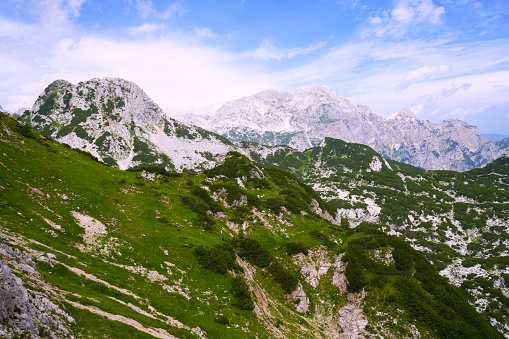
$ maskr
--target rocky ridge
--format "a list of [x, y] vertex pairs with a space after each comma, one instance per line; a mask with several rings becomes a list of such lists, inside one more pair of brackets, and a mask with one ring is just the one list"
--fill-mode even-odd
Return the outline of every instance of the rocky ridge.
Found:
[[149, 164], [156, 164], [170, 170], [191, 170], [209, 168], [214, 164], [214, 159], [217, 154], [223, 154], [231, 150], [232, 146], [227, 140], [197, 127], [188, 126], [170, 118], [134, 83], [118, 78], [91, 79], [75, 85], [63, 80], [58, 80], [49, 85], [36, 101], [31, 110], [27, 110], [19, 120], [39, 131], [73, 147], [90, 153], [107, 164], [124, 169]]
[[473, 168], [481, 167], [494, 160], [507, 150], [507, 145], [495, 142], [480, 136], [478, 128], [456, 119], [449, 119], [439, 123], [419, 119], [409, 108], [404, 108], [391, 118], [386, 119], [372, 112], [370, 108], [361, 104], [353, 105], [346, 99], [322, 87], [299, 88], [289, 92], [270, 90], [228, 102], [221, 106], [213, 116], [201, 117], [190, 115], [183, 117], [184, 121], [210, 129], [233, 141], [255, 141], [259, 143], [273, 146], [282, 144], [301, 150], [316, 146], [326, 137], [340, 139], [350, 143], [359, 143], [368, 145], [385, 157], [426, 169], [443, 169], [463, 171]]

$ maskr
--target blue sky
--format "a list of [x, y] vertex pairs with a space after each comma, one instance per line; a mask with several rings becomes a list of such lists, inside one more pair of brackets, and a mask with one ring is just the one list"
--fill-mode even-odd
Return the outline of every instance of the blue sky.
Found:
[[268, 89], [289, 90], [303, 86], [324, 86], [355, 103], [363, 103], [386, 118], [408, 105], [420, 118], [435, 121], [457, 118], [478, 126], [483, 133], [509, 134], [509, 7], [506, 0], [410, 0], [380, 1], [376, 0], [252, 1], [182, 0], [178, 1], [134, 0], [0, 0], [0, 105], [9, 110], [15, 110], [22, 106], [31, 107], [37, 96], [52, 80], [63, 79], [75, 83], [97, 77], [121, 77], [135, 82], [171, 116], [189, 111], [209, 112], [220, 103]]

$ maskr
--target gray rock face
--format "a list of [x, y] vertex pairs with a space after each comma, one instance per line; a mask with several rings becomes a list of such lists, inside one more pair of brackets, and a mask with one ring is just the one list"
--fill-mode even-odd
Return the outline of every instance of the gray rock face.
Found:
[[368, 145], [385, 157], [427, 169], [449, 169], [461, 171], [483, 166], [499, 157], [507, 150], [507, 146], [480, 136], [478, 128], [459, 120], [449, 119], [439, 123], [421, 120], [408, 108], [404, 108], [393, 117], [386, 119], [374, 113], [367, 106], [351, 104], [347, 99], [323, 88], [304, 88], [289, 92], [267, 91], [226, 103], [211, 117], [184, 117], [185, 121], [206, 127], [234, 141], [248, 140], [270, 145], [282, 144], [302, 150], [315, 146], [326, 137]]
[[134, 83], [118, 78], [91, 79], [75, 85], [63, 80], [58, 80], [49, 85], [36, 101], [31, 110], [24, 113], [20, 120], [40, 132], [69, 145], [89, 152], [107, 164], [124, 169], [137, 166], [157, 164], [169, 170], [190, 170], [213, 167], [214, 156], [228, 152], [233, 146], [223, 138], [194, 126], [188, 126], [170, 118]]
[[11, 338], [17, 335], [27, 335], [31, 338], [38, 338], [42, 336], [49, 338], [68, 338], [70, 334], [68, 329], [70, 323], [74, 322], [74, 319], [52, 302], [46, 294], [26, 288], [22, 279], [15, 275], [6, 263], [23, 272], [25, 276], [30, 276], [32, 281], [41, 281], [39, 274], [34, 270], [35, 265], [31, 255], [18, 249], [14, 249], [10, 246], [4, 243], [0, 243], [0, 257], [2, 260], [0, 263], [0, 338]]

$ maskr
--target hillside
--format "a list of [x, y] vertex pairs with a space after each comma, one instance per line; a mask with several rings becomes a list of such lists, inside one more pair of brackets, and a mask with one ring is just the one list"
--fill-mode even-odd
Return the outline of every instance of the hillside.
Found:
[[481, 169], [474, 169], [463, 173], [450, 171], [426, 171], [385, 160], [366, 146], [326, 138], [320, 145], [302, 152], [281, 146], [270, 147], [247, 143], [242, 144], [245, 154], [259, 155], [258, 160], [268, 166], [275, 166], [289, 171], [314, 188], [322, 198], [338, 209], [335, 218], [329, 219], [337, 223], [347, 223], [351, 228], [368, 221], [387, 234], [396, 235], [420, 251], [454, 284], [462, 287], [475, 295], [470, 301], [479, 311], [487, 314], [504, 333], [509, 333], [508, 314], [505, 310], [509, 307], [509, 265], [508, 239], [509, 211], [506, 206], [509, 200], [509, 156], [505, 155]]
[[107, 164], [123, 169], [139, 167], [149, 164], [156, 164], [165, 168], [178, 171], [203, 169], [212, 167], [216, 156], [232, 150], [232, 144], [222, 137], [194, 126], [188, 126], [168, 117], [136, 84], [119, 78], [105, 78], [91, 80], [74, 85], [64, 80], [58, 80], [49, 85], [38, 98], [31, 109], [25, 112], [18, 120], [38, 131], [72, 147], [89, 152]]
[[419, 119], [409, 108], [404, 108], [388, 120], [376, 114], [368, 107], [362, 104], [354, 105], [346, 99], [322, 87], [312, 87], [293, 90], [288, 92], [269, 90], [228, 102], [223, 105], [211, 116], [202, 116], [190, 115], [182, 118], [188, 123], [193, 124], [209, 129], [235, 142], [244, 141], [252, 141], [271, 146], [286, 145], [301, 151], [316, 146], [327, 137], [344, 140], [346, 142], [363, 144], [372, 148], [384, 157], [425, 169], [465, 171], [474, 168], [482, 167], [501, 156], [508, 149], [507, 145], [497, 144], [487, 138], [481, 137], [478, 128], [456, 119], [448, 119], [439, 123]]
[[[336, 210], [296, 177], [279, 169], [261, 167], [236, 152], [229, 153], [219, 165], [200, 174], [179, 174], [152, 167], [136, 172], [121, 171], [98, 162], [85, 153], [80, 153], [41, 135], [5, 116], [0, 114], [0, 218], [2, 269], [0, 296], [4, 301], [0, 310], [2, 336], [11, 337], [18, 330], [35, 338], [40, 337], [181, 338], [261, 338], [349, 338], [357, 336], [399, 337], [502, 338], [483, 314], [477, 312], [468, 302], [469, 294], [449, 284], [421, 254], [396, 236], [389, 236], [375, 229], [385, 227], [377, 223], [365, 224], [353, 229], [327, 221]], [[504, 180], [496, 164], [472, 175], [497, 175]], [[7, 288], [5, 283], [14, 280], [17, 289]], [[27, 297], [9, 299], [13, 294]]]

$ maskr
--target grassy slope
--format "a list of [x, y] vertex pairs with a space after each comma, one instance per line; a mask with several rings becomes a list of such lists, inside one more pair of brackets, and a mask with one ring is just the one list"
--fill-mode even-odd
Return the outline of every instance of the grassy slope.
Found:
[[[345, 214], [354, 208], [367, 209], [367, 200], [373, 201], [382, 209], [377, 216], [379, 228], [404, 238], [418, 248], [423, 249], [426, 256], [440, 270], [447, 269], [446, 273], [454, 282], [477, 297], [470, 299], [479, 311], [487, 313], [506, 334], [509, 328], [507, 323], [509, 302], [507, 284], [509, 280], [509, 255], [506, 244], [508, 239], [507, 226], [509, 215], [506, 205], [509, 200], [509, 158], [503, 157], [482, 168], [461, 173], [452, 171], [424, 171], [388, 160], [394, 171], [384, 168], [379, 172], [366, 172], [367, 165], [358, 166], [364, 158], [359, 155], [363, 150], [353, 143], [350, 150], [356, 150], [344, 159], [340, 156], [348, 152], [336, 152], [347, 146], [343, 141], [328, 140], [327, 147], [316, 147], [303, 153], [287, 149], [282, 149], [266, 159], [267, 164], [286, 169], [297, 175], [308, 184], [320, 188], [321, 196], [334, 206], [342, 209]], [[351, 170], [339, 175], [330, 175], [330, 169], [344, 167]], [[360, 220], [350, 220], [355, 224], [359, 224]], [[314, 157], [304, 156], [315, 153]], [[344, 192], [341, 197], [337, 192]], [[331, 150], [329, 144], [335, 146]], [[319, 161], [320, 166], [314, 166]]]
[[[301, 274], [295, 258], [286, 253], [285, 244], [291, 241], [302, 244], [313, 253], [323, 252], [325, 262], [334, 263], [343, 252], [352, 253], [351, 241], [355, 240], [368, 252], [378, 248], [391, 251], [393, 246], [384, 242], [368, 245], [374, 231], [368, 229], [355, 231], [335, 226], [317, 216], [308, 206], [314, 198], [324, 211], [329, 208], [315, 193], [296, 179], [278, 170], [261, 170], [238, 154], [232, 154], [223, 165], [204, 174], [160, 176], [154, 181], [143, 178], [139, 172], [123, 172], [101, 164], [60, 144], [48, 141], [29, 129], [2, 115], [0, 119], [0, 219], [2, 232], [7, 233], [20, 247], [32, 251], [36, 257], [48, 251], [57, 255], [55, 265], [41, 263], [38, 268], [47, 283], [61, 290], [61, 302], [76, 319], [74, 333], [92, 337], [150, 337], [150, 335], [127, 325], [84, 310], [83, 306], [93, 306], [112, 315], [120, 315], [135, 320], [141, 324], [178, 337], [197, 337], [197, 326], [209, 337], [319, 337], [337, 329], [338, 313], [343, 307], [355, 304], [333, 284], [334, 268], [320, 277], [316, 290]], [[409, 292], [439, 299], [438, 292], [421, 287], [422, 283], [407, 266], [400, 270], [391, 263], [377, 262], [391, 273], [386, 281], [384, 271], [372, 271], [368, 260], [358, 264], [359, 271], [345, 272], [352, 281], [359, 272], [363, 278], [357, 286], [347, 287], [353, 292], [364, 286], [368, 292], [363, 302], [357, 302], [367, 314], [369, 322], [368, 331], [402, 337], [413, 328], [434, 337], [442, 336], [443, 324], [435, 322], [436, 316], [448, 311], [456, 329], [466, 322], [474, 324], [463, 326], [475, 334], [488, 331], [497, 336], [484, 318], [477, 314], [466, 318], [439, 300], [428, 304], [423, 312], [407, 302]], [[200, 265], [194, 253], [197, 247], [214, 248], [237, 234], [231, 229], [246, 226], [245, 236], [256, 241], [291, 275], [297, 277], [311, 303], [306, 313], [296, 313], [296, 300], [286, 294], [270, 268], [253, 270], [254, 281], [250, 281], [245, 270], [235, 268], [231, 273], [221, 274]], [[239, 275], [250, 284], [252, 298], [257, 305], [254, 311], [242, 310], [234, 305], [236, 296], [230, 292], [232, 275]], [[85, 232], [74, 216], [78, 212], [104, 224], [108, 234], [96, 236], [91, 244], [86, 245], [83, 236]], [[214, 209], [213, 203], [197, 189], [204, 187], [215, 193], [223, 214], [212, 217], [201, 208]], [[232, 251], [248, 263], [257, 264], [237, 246]], [[423, 259], [412, 251], [409, 265], [419, 272], [417, 263]], [[403, 279], [412, 289], [406, 294], [398, 292], [398, 284]], [[464, 296], [455, 291], [455, 298], [471, 312]], [[270, 304], [265, 309], [256, 291], [262, 291]], [[148, 271], [163, 277], [161, 281], [150, 281]], [[167, 316], [183, 324], [179, 326], [170, 323]], [[51, 224], [59, 224], [65, 231], [56, 230]], [[442, 281], [440, 286], [458, 291]], [[307, 213], [291, 213], [294, 208]], [[131, 308], [129, 304], [139, 307], [144, 312]], [[244, 196], [247, 202], [237, 206]], [[252, 175], [257, 170], [263, 174]]]

